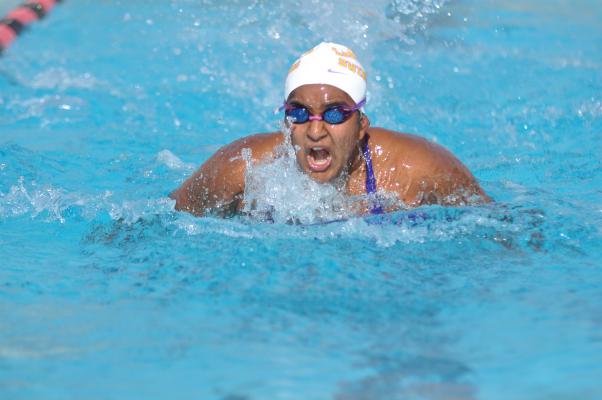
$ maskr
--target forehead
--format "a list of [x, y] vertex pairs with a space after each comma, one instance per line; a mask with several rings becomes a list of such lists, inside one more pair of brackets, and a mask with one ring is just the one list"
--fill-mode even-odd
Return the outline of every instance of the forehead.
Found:
[[322, 104], [339, 102], [351, 105], [355, 104], [351, 97], [344, 91], [336, 87], [325, 84], [306, 84], [308, 85], [303, 85], [295, 89], [288, 97], [287, 101], [297, 101], [307, 105], [312, 105], [316, 106]]

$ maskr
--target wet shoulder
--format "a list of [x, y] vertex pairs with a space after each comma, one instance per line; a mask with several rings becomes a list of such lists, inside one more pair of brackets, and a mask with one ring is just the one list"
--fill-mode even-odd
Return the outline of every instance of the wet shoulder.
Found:
[[273, 132], [271, 133], [264, 133], [256, 134], [244, 137], [237, 140], [224, 147], [218, 151], [219, 154], [227, 158], [242, 157], [245, 151], [249, 151], [252, 158], [255, 161], [263, 159], [272, 155], [276, 146], [283, 142], [283, 135], [278, 132]]
[[370, 146], [374, 153], [373, 159], [377, 159], [376, 168], [381, 168], [386, 171], [396, 171], [396, 177], [413, 180], [453, 180], [457, 179], [468, 180], [472, 177], [470, 173], [462, 163], [450, 152], [442, 146], [419, 136], [405, 133], [401, 133], [380, 128], [370, 129]]
[[379, 162], [376, 167], [380, 170], [381, 181], [386, 189], [397, 191], [407, 204], [425, 204], [429, 203], [456, 204], [463, 201], [474, 202], [473, 196], [477, 195], [483, 201], [489, 200], [467, 168], [450, 152], [442, 146], [415, 135], [385, 130], [377, 128], [369, 131], [371, 146], [374, 151]]
[[369, 130], [370, 140], [370, 146], [377, 155], [387, 160], [399, 162], [410, 163], [415, 166], [424, 166], [439, 161], [443, 161], [451, 155], [445, 148], [422, 137], [412, 134], [393, 131], [381, 128], [372, 128]]

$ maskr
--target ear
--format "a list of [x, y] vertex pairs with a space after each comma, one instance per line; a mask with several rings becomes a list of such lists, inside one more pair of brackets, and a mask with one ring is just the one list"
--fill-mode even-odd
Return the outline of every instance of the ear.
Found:
[[370, 124], [369, 117], [368, 119], [367, 115], [362, 112], [360, 113], [359, 122], [359, 141], [363, 140], [368, 131]]

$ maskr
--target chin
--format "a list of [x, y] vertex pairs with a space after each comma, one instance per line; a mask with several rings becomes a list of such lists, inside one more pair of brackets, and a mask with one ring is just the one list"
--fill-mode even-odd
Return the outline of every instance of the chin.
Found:
[[311, 172], [307, 174], [309, 175], [309, 177], [315, 181], [321, 183], [327, 183], [331, 181], [332, 180], [329, 176], [325, 176], [325, 174], [323, 173], [319, 173]]
[[329, 170], [321, 172], [317, 172], [310, 170], [306, 170], [305, 173], [312, 179], [317, 182], [322, 183], [333, 183], [336, 181], [340, 174], [333, 173], [335, 172], [330, 170]]

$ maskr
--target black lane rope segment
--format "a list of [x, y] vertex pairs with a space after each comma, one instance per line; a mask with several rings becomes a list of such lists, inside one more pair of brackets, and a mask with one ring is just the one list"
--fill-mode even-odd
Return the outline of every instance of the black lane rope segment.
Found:
[[37, 3], [26, 3], [21, 6], [21, 7], [30, 9], [37, 15], [38, 19], [43, 19], [46, 14], [45, 10], [44, 9], [41, 4]]
[[25, 26], [24, 24], [23, 24], [19, 21], [15, 19], [5, 19], [7, 18], [0, 20], [0, 24], [2, 24], [12, 29], [15, 34], [15, 35], [19, 35], [22, 31]]
[[[14, 9], [4, 18], [0, 20], [0, 57], [9, 46], [10, 46], [17, 36], [21, 34], [26, 27], [33, 22], [46, 16], [48, 12], [58, 3], [62, 3], [62, 0], [52, 0], [38, 1], [38, 2], [29, 0]], [[25, 10], [32, 12], [33, 16], [31, 15], [23, 17]], [[21, 20], [13, 16], [21, 16]]]

